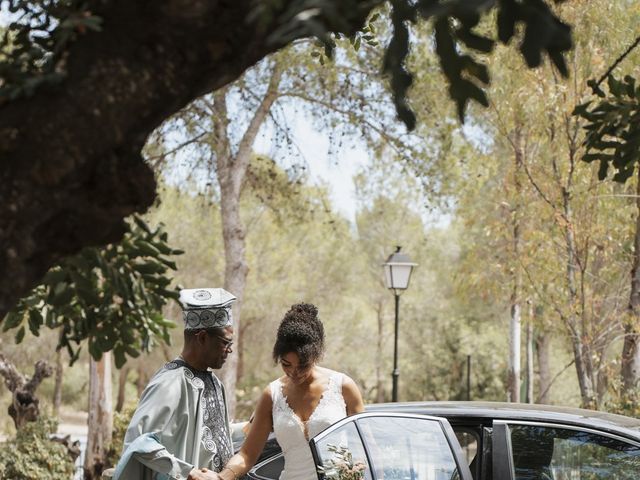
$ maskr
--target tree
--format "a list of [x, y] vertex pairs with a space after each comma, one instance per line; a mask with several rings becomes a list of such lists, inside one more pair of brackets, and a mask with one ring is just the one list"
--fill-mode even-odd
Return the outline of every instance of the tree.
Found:
[[[636, 87], [636, 78], [627, 74], [622, 81], [611, 74], [616, 67], [640, 42], [639, 36], [598, 81], [593, 79], [588, 82], [598, 100], [594, 106], [592, 99], [577, 106], [574, 110], [573, 115], [585, 121], [583, 128], [586, 132], [584, 143], [587, 152], [581, 158], [587, 162], [600, 162], [598, 176], [600, 180], [605, 180], [613, 166], [615, 172], [611, 179], [624, 184], [632, 175], [640, 162], [640, 130], [637, 125], [640, 120], [640, 87]], [[639, 167], [636, 182], [636, 214], [630, 295], [627, 311], [627, 317], [624, 321], [624, 339], [621, 362], [621, 376], [624, 394], [628, 396], [637, 395], [640, 384], [640, 169]], [[608, 79], [608, 94], [600, 87], [604, 79]]]
[[[299, 38], [318, 36], [331, 51], [331, 31], [353, 36], [381, 0], [320, 0], [311, 7], [306, 0], [260, 3], [247, 0], [224, 5], [190, 0], [171, 0], [165, 3], [91, 0], [86, 2], [55, 1], [35, 4], [26, 0], [4, 2], [21, 17], [10, 26], [2, 44], [0, 107], [0, 181], [3, 206], [0, 210], [0, 224], [6, 226], [0, 234], [0, 268], [13, 274], [0, 282], [0, 315], [4, 314], [61, 258], [88, 246], [114, 242], [124, 235], [123, 218], [150, 205], [155, 197], [155, 182], [140, 153], [148, 134], [170, 115], [200, 95], [223, 87], [260, 59]], [[487, 103], [481, 84], [489, 81], [487, 69], [468, 55], [461, 55], [458, 46], [464, 44], [473, 51], [487, 52], [495, 41], [473, 33], [485, 2], [455, 1], [451, 2], [394, 0], [392, 18], [394, 30], [384, 65], [391, 78], [397, 112], [411, 129], [415, 120], [404, 96], [412, 80], [404, 65], [410, 39], [407, 22], [433, 18], [436, 22], [438, 51], [453, 96], [461, 113], [470, 99]], [[569, 28], [558, 19], [544, 1], [501, 0], [497, 5], [498, 39], [508, 43], [520, 23], [527, 27], [520, 48], [530, 68], [539, 65], [544, 52], [562, 72], [566, 71], [562, 54], [571, 47]]]
[[35, 394], [35, 391], [42, 381], [52, 374], [52, 369], [46, 361], [39, 361], [35, 364], [33, 377], [29, 378], [19, 373], [15, 366], [0, 353], [0, 374], [4, 379], [5, 384], [12, 395], [12, 402], [8, 409], [8, 413], [13, 420], [17, 431], [20, 429], [28, 422], [32, 422], [38, 419], [40, 414], [39, 407], [39, 401]]
[[152, 348], [158, 337], [169, 342], [169, 329], [175, 325], [161, 316], [162, 306], [169, 300], [179, 298], [177, 290], [170, 288], [171, 278], [167, 276], [168, 271], [177, 269], [171, 256], [183, 253], [168, 246], [167, 235], [160, 226], [153, 231], [141, 218], [134, 217], [128, 228], [128, 232], [120, 243], [107, 245], [103, 248], [88, 248], [76, 255], [65, 259], [46, 273], [41, 284], [28, 293], [3, 320], [3, 332], [16, 328], [15, 343], [22, 342], [28, 327], [32, 334], [38, 336], [42, 327], [59, 330], [58, 349], [67, 348], [72, 363], [77, 359], [83, 342], [87, 341], [89, 353], [98, 361], [102, 354], [113, 350], [116, 366], [120, 368], [128, 356], [137, 357], [140, 352]]
[[[253, 179], [246, 178], [252, 165], [253, 149], [259, 134], [269, 126], [275, 127], [272, 143], [278, 151], [292, 144], [293, 120], [286, 118], [292, 110], [302, 109], [311, 114], [313, 120], [331, 131], [332, 144], [340, 144], [338, 136], [350, 134], [360, 137], [370, 146], [385, 145], [415, 159], [423, 156], [420, 139], [399, 130], [392, 114], [393, 105], [379, 100], [386, 92], [385, 83], [368, 80], [363, 72], [373, 71], [371, 57], [378, 59], [380, 51], [372, 51], [376, 44], [371, 34], [351, 43], [339, 39], [341, 59], [328, 64], [315, 44], [302, 41], [273, 55], [245, 73], [235, 82], [197, 100], [167, 122], [157, 133], [157, 143], [169, 152], [154, 155], [152, 163], [168, 178], [185, 164], [189, 164], [194, 186], [207, 183], [201, 190], [220, 201], [225, 264], [224, 286], [238, 298], [234, 306], [234, 320], [237, 342], [242, 344], [244, 292], [250, 267], [246, 257], [247, 233], [241, 210], [241, 196], [250, 179], [252, 189], [257, 190], [275, 183], [271, 178], [284, 179], [276, 167], [259, 172], [269, 161], [253, 160]], [[222, 377], [229, 392], [234, 392], [238, 374], [239, 356], [231, 356], [223, 368]], [[302, 158], [290, 168], [289, 182], [295, 183], [304, 166]], [[280, 196], [297, 191], [279, 182], [278, 187]], [[235, 411], [235, 396], [229, 395], [228, 406], [231, 416]], [[181, 137], [176, 148], [170, 145], [172, 135]], [[374, 32], [373, 20], [365, 27], [368, 32]]]
[[[143, 351], [151, 349], [158, 336], [168, 343], [169, 337], [168, 329], [174, 324], [162, 317], [161, 308], [169, 299], [177, 300], [178, 292], [168, 288], [171, 281], [166, 272], [177, 268], [170, 257], [182, 253], [167, 246], [167, 235], [160, 227], [153, 231], [139, 218], [134, 218], [129, 225], [129, 231], [120, 244], [113, 244], [101, 249], [88, 248], [51, 269], [45, 276], [43, 284], [35, 288], [5, 319], [3, 330], [17, 329], [16, 342], [20, 343], [24, 337], [26, 322], [31, 333], [37, 336], [43, 326], [60, 331], [58, 349], [67, 348], [73, 362], [78, 358], [82, 342], [87, 341], [90, 355], [90, 374], [88, 434], [85, 462], [86, 478], [98, 478], [104, 466], [106, 451], [111, 441], [112, 421], [111, 390], [111, 374], [112, 350], [117, 368], [123, 367], [127, 356], [136, 357]], [[33, 397], [34, 387], [28, 388], [17, 385]]]

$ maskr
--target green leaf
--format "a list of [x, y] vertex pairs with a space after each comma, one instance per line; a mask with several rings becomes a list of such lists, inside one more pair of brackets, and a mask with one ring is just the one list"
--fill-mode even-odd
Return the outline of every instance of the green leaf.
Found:
[[122, 345], [123, 344], [118, 344], [113, 351], [116, 368], [120, 369], [126, 362], [126, 357], [124, 349]]
[[24, 317], [24, 311], [10, 311], [4, 319], [2, 331], [5, 332], [20, 325]]
[[24, 338], [25, 336], [26, 331], [24, 327], [25, 326], [21, 326], [19, 330], [16, 332], [15, 337], [15, 342], [16, 344], [20, 344]]
[[95, 338], [90, 338], [88, 343], [89, 343], [88, 349], [89, 353], [91, 356], [95, 361], [99, 361], [102, 357], [102, 353], [103, 353], [100, 349], [98, 343], [97, 343]]
[[615, 96], [618, 97], [623, 93], [623, 86], [621, 82], [616, 79], [612, 74], [607, 77], [607, 81], [610, 92]]
[[141, 353], [135, 346], [128, 344], [126, 345], [125, 346], [125, 350], [128, 355], [133, 358], [137, 358], [140, 354]]
[[177, 270], [177, 265], [175, 262], [162, 257], [160, 257], [157, 259], [161, 261], [160, 262], [165, 265], [172, 270]]
[[137, 215], [133, 215], [132, 218], [135, 224], [141, 229], [145, 232], [150, 235], [152, 233], [151, 230], [148, 225], [142, 218]]
[[154, 257], [155, 258], [161, 255], [161, 252], [153, 245], [149, 242], [144, 240], [139, 239], [134, 243], [139, 250], [144, 256]]
[[38, 310], [33, 309], [29, 311], [29, 318], [28, 322], [31, 333], [35, 336], [39, 336], [39, 330], [43, 323], [43, 318], [41, 314]]
[[137, 263], [132, 265], [132, 268], [136, 271], [142, 274], [154, 274], [161, 273], [165, 271], [165, 267], [157, 262], [150, 261], [143, 263]]
[[68, 283], [63, 282], [58, 284], [53, 288], [48, 300], [48, 303], [54, 306], [65, 306], [70, 303], [71, 299], [73, 298], [74, 292]]
[[494, 41], [491, 39], [477, 35], [472, 32], [463, 29], [458, 31], [457, 36], [466, 46], [480, 52], [485, 53], [490, 53], [493, 49], [494, 45]]
[[53, 286], [62, 282], [66, 279], [66, 272], [59, 268], [53, 268], [48, 271], [45, 275], [43, 279], [42, 283], [48, 284]]
[[572, 113], [572, 115], [577, 116], [583, 116], [583, 117], [588, 113], [588, 109], [592, 102], [588, 101], [586, 102], [578, 105], [574, 107], [574, 109]]
[[515, 27], [517, 11], [515, 0], [499, 0], [499, 8], [497, 17], [498, 33], [498, 38], [503, 44], [507, 44], [514, 35], [515, 33]]

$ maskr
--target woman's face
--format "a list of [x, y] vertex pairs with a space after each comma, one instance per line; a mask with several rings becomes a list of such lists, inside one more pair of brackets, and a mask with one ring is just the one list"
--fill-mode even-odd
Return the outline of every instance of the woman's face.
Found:
[[293, 384], [300, 385], [310, 378], [314, 365], [313, 363], [305, 364], [301, 363], [298, 354], [294, 352], [289, 352], [281, 357], [280, 362], [286, 376], [290, 379]]

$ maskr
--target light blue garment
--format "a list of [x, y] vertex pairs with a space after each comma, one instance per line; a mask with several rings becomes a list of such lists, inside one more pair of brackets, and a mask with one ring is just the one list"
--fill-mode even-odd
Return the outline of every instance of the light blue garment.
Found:
[[[166, 478], [179, 480], [187, 478], [191, 469], [205, 467], [218, 472], [232, 453], [228, 416], [225, 405], [224, 390], [221, 383], [212, 373], [195, 371], [185, 365], [181, 359], [168, 363], [153, 376], [143, 393], [125, 435], [123, 454], [116, 468], [115, 480], [153, 480]], [[217, 392], [213, 401], [211, 387]], [[168, 475], [159, 478], [158, 474]]]
[[[163, 445], [159, 443], [158, 433], [148, 433], [140, 436], [127, 447], [119, 461], [113, 476], [113, 480], [137, 479], [168, 480], [172, 478], [177, 479], [187, 478], [193, 466], [179, 460], [169, 453]], [[153, 467], [152, 471], [143, 467]]]

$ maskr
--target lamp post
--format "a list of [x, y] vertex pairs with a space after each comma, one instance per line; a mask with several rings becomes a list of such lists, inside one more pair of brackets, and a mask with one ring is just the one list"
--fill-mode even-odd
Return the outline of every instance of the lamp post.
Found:
[[406, 254], [400, 252], [401, 247], [397, 246], [395, 252], [388, 257], [387, 261], [383, 264], [385, 275], [385, 283], [388, 289], [393, 290], [395, 299], [395, 323], [394, 346], [394, 363], [392, 375], [392, 402], [398, 402], [398, 379], [399, 375], [398, 364], [398, 341], [399, 319], [399, 298], [401, 293], [408, 288], [411, 274], [413, 269], [417, 264], [412, 262]]

